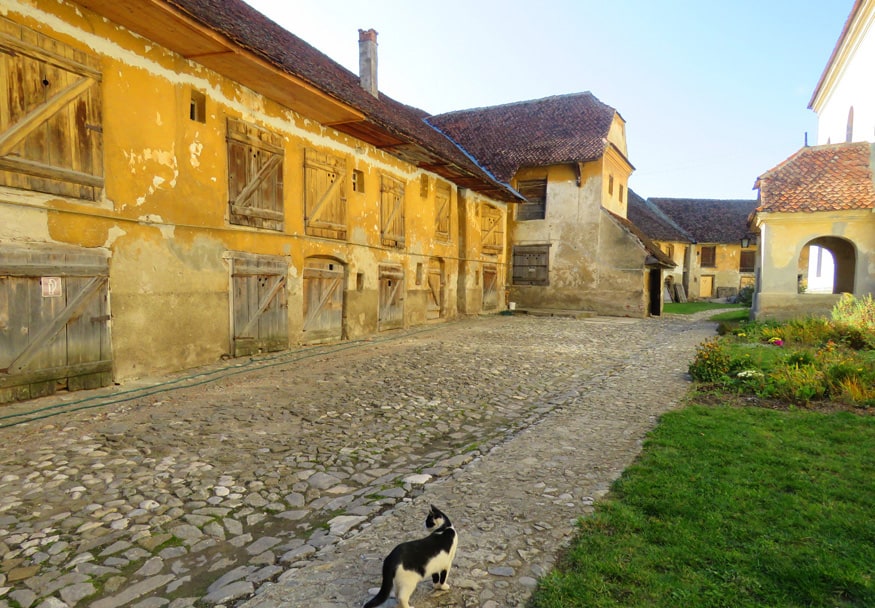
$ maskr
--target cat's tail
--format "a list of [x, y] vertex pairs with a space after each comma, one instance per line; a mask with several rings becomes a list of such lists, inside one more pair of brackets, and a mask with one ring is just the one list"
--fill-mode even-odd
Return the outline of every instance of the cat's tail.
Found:
[[400, 560], [394, 550], [386, 559], [383, 564], [383, 574], [382, 583], [379, 592], [362, 607], [364, 608], [374, 608], [384, 603], [389, 597], [393, 584], [395, 576]]
[[389, 597], [393, 581], [384, 579], [381, 587], [376, 596], [375, 596], [364, 605], [363, 608], [374, 608], [384, 603]]

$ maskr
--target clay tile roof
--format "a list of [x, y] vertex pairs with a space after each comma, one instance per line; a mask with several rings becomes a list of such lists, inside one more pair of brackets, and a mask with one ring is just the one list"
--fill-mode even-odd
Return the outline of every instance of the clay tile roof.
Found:
[[519, 168], [588, 161], [602, 157], [607, 143], [607, 137], [617, 110], [599, 101], [590, 91], [496, 106], [457, 111], [429, 117], [427, 121], [476, 157], [498, 180], [509, 181]]
[[627, 217], [651, 239], [659, 241], [691, 242], [695, 240], [653, 204], [639, 196], [634, 191], [628, 190], [628, 198]]
[[630, 220], [603, 208], [603, 211], [628, 233], [634, 237], [640, 242], [642, 247], [648, 254], [645, 264], [650, 265], [656, 265], [664, 267], [676, 267], [676, 263], [666, 254], [638, 227]]
[[748, 217], [756, 208], [757, 200], [719, 199], [650, 198], [648, 200], [691, 236], [696, 243], [737, 243], [744, 237], [752, 238], [748, 225]]
[[[367, 120], [408, 141], [414, 142], [473, 176], [489, 189], [492, 195], [505, 200], [516, 200], [517, 196], [506, 184], [498, 182], [477, 161], [431, 126], [425, 120], [429, 113], [397, 101], [381, 93], [375, 98], [361, 87], [359, 77], [241, 0], [163, 0], [181, 11], [270, 63], [278, 69], [308, 82], [317, 88], [365, 113]], [[351, 38], [350, 43], [355, 44], [356, 40]]]
[[759, 177], [755, 185], [760, 191], [760, 204], [756, 211], [775, 212], [808, 212], [862, 209], [875, 209], [875, 185], [873, 181], [872, 162], [875, 155], [869, 142], [835, 144], [803, 148], [782, 163]]

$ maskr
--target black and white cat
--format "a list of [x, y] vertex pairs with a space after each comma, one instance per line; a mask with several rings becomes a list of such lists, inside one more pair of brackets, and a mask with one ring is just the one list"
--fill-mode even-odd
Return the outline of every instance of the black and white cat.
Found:
[[435, 589], [449, 589], [447, 578], [458, 545], [458, 535], [448, 517], [438, 509], [432, 505], [426, 520], [426, 528], [432, 530], [431, 534], [421, 539], [405, 542], [396, 546], [384, 560], [382, 585], [377, 595], [367, 602], [363, 608], [374, 608], [381, 605], [388, 599], [393, 585], [399, 608], [414, 608], [408, 603], [409, 599], [419, 582], [431, 575]]

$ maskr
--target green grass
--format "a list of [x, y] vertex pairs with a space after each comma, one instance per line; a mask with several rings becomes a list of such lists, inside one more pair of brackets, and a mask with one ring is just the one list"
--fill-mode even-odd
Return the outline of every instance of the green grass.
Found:
[[742, 304], [719, 303], [711, 302], [687, 302], [683, 303], [665, 303], [663, 307], [663, 312], [669, 314], [691, 314], [707, 310], [723, 309], [730, 308], [741, 308], [748, 309]]
[[666, 415], [648, 439], [642, 456], [617, 482], [610, 498], [598, 506], [595, 515], [581, 520], [578, 536], [554, 570], [542, 580], [530, 604], [531, 608], [616, 607], [836, 607], [875, 606], [875, 449], [875, 417], [842, 412], [829, 413], [801, 410], [779, 411], [757, 408], [691, 406]]
[[750, 316], [750, 309], [747, 307], [716, 314], [710, 317], [709, 320], [714, 321], [731, 323], [738, 322], [745, 322], [749, 320]]

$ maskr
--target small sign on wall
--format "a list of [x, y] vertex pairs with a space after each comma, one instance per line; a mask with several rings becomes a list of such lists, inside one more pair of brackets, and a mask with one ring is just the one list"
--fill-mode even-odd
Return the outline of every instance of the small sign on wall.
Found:
[[40, 281], [41, 287], [42, 297], [46, 298], [55, 297], [62, 297], [63, 293], [62, 286], [62, 281], [61, 277], [41, 277]]

